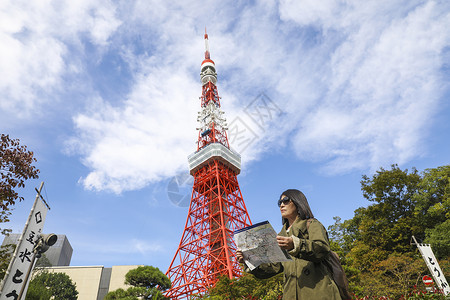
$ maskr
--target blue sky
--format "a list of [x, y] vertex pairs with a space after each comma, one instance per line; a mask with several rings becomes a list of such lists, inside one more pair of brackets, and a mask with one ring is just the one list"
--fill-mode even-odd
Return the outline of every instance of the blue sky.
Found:
[[177, 249], [187, 217], [187, 203], [175, 200], [190, 194], [187, 156], [196, 150], [196, 119], [200, 106], [200, 65], [204, 57], [204, 29], [208, 30], [211, 54], [218, 73], [218, 90], [228, 123], [230, 145], [242, 155], [242, 171], [238, 179], [252, 222], [269, 220], [276, 229], [281, 225], [276, 201], [283, 190], [296, 187], [304, 191], [317, 218], [327, 226], [333, 224], [333, 216], [350, 219], [355, 209], [369, 204], [361, 195], [359, 183], [363, 174], [371, 175], [381, 167], [388, 168], [395, 163], [404, 168], [422, 170], [448, 164], [450, 158], [449, 91], [450, 83], [450, 1], [379, 1], [328, 0], [320, 1], [169, 1], [6, 1], [0, 3], [0, 131], [18, 139], [35, 153], [41, 171], [39, 180], [30, 181], [21, 193], [27, 200], [17, 204], [9, 224], [17, 234], [21, 232], [35, 197], [34, 188], [45, 182], [44, 194], [51, 207], [45, 226], [46, 231], [67, 235], [74, 250], [71, 265], [152, 265], [166, 271]]

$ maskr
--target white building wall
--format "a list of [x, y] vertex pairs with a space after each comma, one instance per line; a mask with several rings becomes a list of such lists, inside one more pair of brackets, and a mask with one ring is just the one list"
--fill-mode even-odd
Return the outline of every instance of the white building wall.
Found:
[[[103, 266], [69, 266], [67, 267], [50, 267], [44, 268], [50, 272], [58, 272], [67, 274], [72, 280], [76, 284], [76, 288], [79, 293], [77, 298], [80, 300], [96, 300], [99, 294], [101, 274], [104, 268]], [[132, 265], [128, 266], [112, 266], [111, 277], [109, 281], [109, 292], [120, 288], [126, 289], [129, 287], [124, 284], [125, 278], [125, 274], [130, 270], [139, 267], [138, 265]]]
[[134, 269], [138, 267], [140, 267], [136, 265], [132, 266], [127, 265], [125, 266], [113, 266], [112, 269], [110, 282], [109, 287], [109, 291], [113, 291], [120, 288], [126, 289], [130, 286], [124, 284], [125, 278], [126, 273], [132, 269]]

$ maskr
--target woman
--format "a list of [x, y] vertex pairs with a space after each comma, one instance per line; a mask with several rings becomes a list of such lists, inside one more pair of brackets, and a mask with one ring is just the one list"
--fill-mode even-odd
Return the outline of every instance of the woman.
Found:
[[[328, 257], [330, 250], [327, 233], [323, 225], [314, 218], [306, 198], [300, 190], [290, 189], [283, 192], [278, 202], [282, 218], [283, 227], [277, 238], [278, 245], [283, 249], [287, 250], [293, 260], [281, 263], [263, 264], [251, 271], [244, 265], [244, 271], [254, 274], [257, 278], [268, 278], [284, 271], [284, 276], [283, 299], [290, 300], [296, 299], [315, 300], [323, 299], [326, 300], [341, 299], [338, 288], [334, 282], [328, 269], [323, 260]], [[244, 262], [242, 251], [237, 251], [236, 256], [240, 263]]]

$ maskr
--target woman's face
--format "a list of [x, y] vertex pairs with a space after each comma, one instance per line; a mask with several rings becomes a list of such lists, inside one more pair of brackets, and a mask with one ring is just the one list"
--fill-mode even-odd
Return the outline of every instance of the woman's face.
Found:
[[294, 202], [290, 200], [286, 203], [286, 201], [282, 201], [286, 198], [288, 198], [284, 195], [281, 197], [280, 210], [282, 218], [291, 219], [289, 218], [294, 218], [298, 215], [297, 208], [294, 203]]

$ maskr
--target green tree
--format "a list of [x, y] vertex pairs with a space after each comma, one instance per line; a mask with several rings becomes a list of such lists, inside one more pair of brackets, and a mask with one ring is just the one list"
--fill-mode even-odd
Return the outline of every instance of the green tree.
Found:
[[[410, 245], [411, 236], [422, 231], [414, 214], [416, 196], [421, 178], [417, 170], [401, 170], [397, 165], [393, 165], [389, 171], [382, 168], [371, 177], [364, 175], [361, 182], [362, 195], [373, 204], [365, 208], [360, 208], [355, 211], [355, 217], [351, 220], [344, 222], [344, 227], [350, 235], [344, 240], [349, 243], [345, 246], [350, 249], [347, 256], [352, 268], [358, 271], [350, 275], [350, 286], [356, 294], [367, 296], [375, 296], [398, 295], [405, 292], [402, 287], [414, 284], [406, 274], [408, 269], [399, 267], [395, 271], [386, 269], [391, 261], [400, 264], [399, 254], [408, 254], [413, 255], [413, 249]], [[399, 277], [404, 275], [406, 282], [402, 281], [401, 287], [386, 283], [391, 282], [399, 283]], [[413, 267], [420, 269], [422, 265]]]
[[36, 263], [34, 268], [36, 269], [46, 267], [52, 267], [52, 265], [49, 259], [46, 257], [45, 253], [42, 253], [40, 258], [37, 259]]
[[273, 277], [266, 279], [259, 279], [251, 274], [245, 273], [241, 277], [230, 279], [226, 276], [222, 276], [215, 285], [214, 287], [210, 288], [206, 295], [199, 297], [201, 299], [212, 299], [216, 300], [229, 299], [259, 299], [272, 300], [281, 299], [283, 290], [283, 274], [281, 273]]
[[431, 229], [426, 229], [426, 233], [427, 239], [426, 237], [425, 243], [431, 244], [435, 255], [437, 259], [450, 259], [450, 220], [446, 220], [446, 221], [442, 223], [437, 225]]
[[351, 265], [359, 271], [364, 272], [372, 269], [375, 264], [388, 258], [389, 254], [393, 252], [404, 253], [413, 251], [410, 245], [411, 235], [415, 234], [420, 231], [414, 213], [415, 202], [414, 197], [418, 190], [418, 184], [422, 178], [414, 168], [409, 174], [407, 170], [400, 170], [397, 165], [392, 165], [391, 170], [386, 170], [382, 168], [371, 177], [364, 175], [361, 182], [361, 189], [364, 197], [374, 204], [364, 208], [358, 208], [353, 219], [343, 222], [341, 227], [343, 232], [341, 240], [342, 248], [346, 250], [346, 259], [352, 262]]
[[414, 215], [415, 201], [415, 195], [418, 191], [418, 185], [421, 179], [418, 172], [415, 168], [409, 174], [407, 170], [402, 170], [396, 165], [392, 165], [392, 170], [384, 170], [383, 168], [370, 178], [364, 175], [361, 183], [363, 195], [367, 200], [377, 203], [366, 208], [364, 212], [365, 216], [362, 219], [358, 229], [364, 233], [361, 237], [361, 241], [370, 246], [387, 252], [396, 251], [402, 253], [411, 251], [410, 242], [411, 236], [421, 230], [417, 230], [417, 223]]
[[450, 219], [450, 165], [447, 165], [431, 169], [427, 169], [424, 171], [422, 179], [418, 186], [419, 190], [415, 197], [416, 203], [415, 212], [417, 217], [421, 219], [423, 224], [428, 228], [432, 228], [436, 225]]
[[412, 287], [418, 283], [426, 270], [424, 267], [422, 258], [416, 255], [410, 255], [400, 254], [393, 252], [395, 253], [390, 254], [388, 258], [376, 264], [374, 272], [379, 276], [375, 276], [380, 279], [380, 286], [384, 288], [378, 290], [378, 296], [390, 295], [394, 299], [400, 299], [402, 295], [406, 295], [410, 291]]
[[17, 246], [13, 244], [7, 244], [0, 247], [0, 278], [3, 278], [9, 265], [12, 255], [16, 247]]
[[430, 169], [424, 171], [422, 180], [419, 184], [419, 190], [415, 197], [416, 202], [415, 215], [420, 221], [420, 223], [425, 230], [422, 234], [415, 236], [420, 240], [424, 240], [425, 243], [432, 244], [433, 250], [437, 259], [446, 259], [450, 258], [450, 235], [447, 233], [450, 232], [450, 165]]
[[132, 286], [127, 289], [128, 290], [120, 289], [110, 292], [106, 295], [105, 300], [122, 299], [130, 300], [145, 299], [165, 299], [162, 292], [170, 288], [171, 287], [171, 283], [168, 277], [157, 268], [150, 266], [143, 266], [130, 270], [125, 277], [125, 284]]
[[76, 285], [72, 281], [69, 276], [64, 273], [54, 273], [43, 271], [33, 278], [30, 282], [26, 297], [26, 300], [45, 300], [49, 299], [62, 300], [74, 300], [78, 299], [78, 292], [76, 289]]
[[401, 169], [396, 165], [392, 165], [390, 171], [382, 168], [371, 177], [364, 175], [361, 181], [361, 188], [363, 196], [374, 204], [356, 209], [352, 219], [341, 222], [339, 218], [335, 218], [335, 224], [330, 227], [331, 248], [341, 255], [344, 267], [349, 278], [351, 290], [358, 295], [371, 297], [390, 296], [396, 298], [406, 294], [417, 283], [418, 278], [427, 272], [426, 266], [419, 254], [416, 247], [410, 244], [412, 235], [431, 244], [441, 264], [447, 269], [450, 246], [450, 238], [448, 234], [450, 227], [450, 205], [449, 201], [450, 189], [450, 165], [426, 170], [421, 174], [415, 169], [409, 172]]
[[52, 296], [51, 292], [50, 291], [46, 286], [38, 284], [39, 285], [31, 285], [31, 283], [30, 283], [25, 300], [50, 300]]

